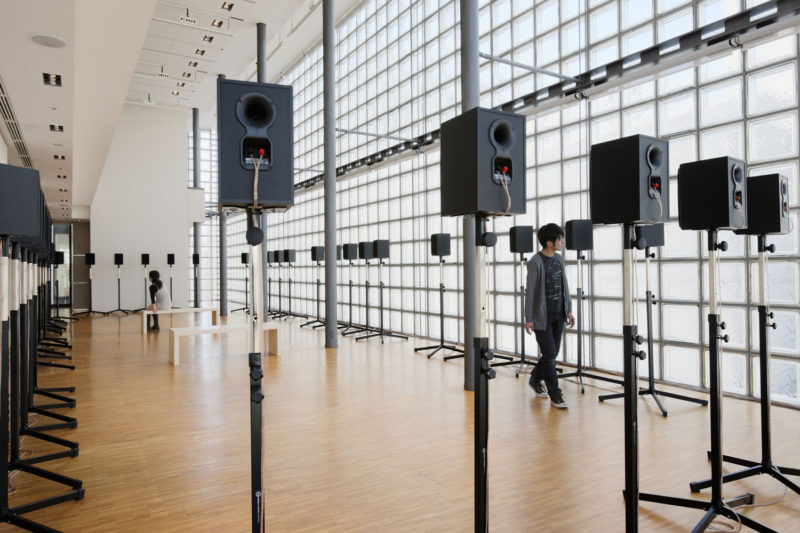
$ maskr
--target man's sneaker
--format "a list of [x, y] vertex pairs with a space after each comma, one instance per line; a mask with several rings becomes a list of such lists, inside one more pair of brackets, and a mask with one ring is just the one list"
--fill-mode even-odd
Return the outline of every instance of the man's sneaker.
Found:
[[535, 392], [537, 397], [544, 398], [548, 397], [548, 394], [544, 385], [542, 381], [529, 381], [529, 385]]
[[551, 404], [555, 407], [561, 409], [567, 409], [568, 405], [563, 396], [561, 392], [557, 392], [551, 399]]

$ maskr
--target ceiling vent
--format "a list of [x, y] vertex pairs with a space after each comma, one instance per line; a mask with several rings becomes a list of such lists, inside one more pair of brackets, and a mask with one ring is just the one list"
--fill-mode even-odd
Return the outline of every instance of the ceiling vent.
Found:
[[0, 78], [0, 115], [2, 116], [11, 140], [23, 165], [28, 168], [33, 168], [32, 161], [23, 137], [16, 117], [2, 81]]

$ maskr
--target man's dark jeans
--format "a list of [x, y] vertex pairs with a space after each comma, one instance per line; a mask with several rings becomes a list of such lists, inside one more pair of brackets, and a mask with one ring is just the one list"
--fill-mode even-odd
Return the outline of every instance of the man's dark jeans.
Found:
[[556, 360], [560, 347], [564, 325], [563, 319], [559, 319], [554, 321], [549, 321], [545, 330], [534, 330], [537, 341], [541, 351], [541, 356], [531, 375], [531, 382], [544, 381], [549, 395], [552, 399], [560, 390], [558, 386], [558, 377], [556, 369]]

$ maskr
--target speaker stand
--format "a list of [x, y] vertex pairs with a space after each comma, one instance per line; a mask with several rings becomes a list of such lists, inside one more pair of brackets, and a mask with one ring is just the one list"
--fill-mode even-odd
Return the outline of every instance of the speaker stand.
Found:
[[320, 263], [318, 260], [316, 263], [316, 273], [317, 277], [316, 282], [316, 318], [306, 322], [300, 325], [300, 327], [309, 326], [313, 325], [313, 329], [314, 328], [325, 326], [325, 321], [321, 321], [320, 304], [320, 278], [319, 273]]
[[132, 312], [138, 312], [146, 310], [148, 306], [148, 281], [147, 269], [148, 265], [143, 265], [143, 270], [144, 276], [143, 280], [144, 296], [144, 303], [143, 307], [138, 309], [132, 310]]
[[85, 315], [92, 316], [96, 314], [103, 316], [107, 316], [112, 312], [97, 311], [93, 310], [92, 294], [92, 266], [88, 266], [89, 272], [89, 282], [88, 280], [89, 288], [89, 308], [87, 311], [83, 311], [75, 313], [73, 313], [73, 316], [78, 316]]
[[489, 422], [489, 390], [488, 381], [495, 378], [495, 371], [489, 364], [493, 357], [493, 353], [488, 347], [488, 338], [476, 338], [472, 339], [475, 353], [474, 369], [475, 373], [474, 410], [474, 529], [476, 533], [485, 533], [489, 532], [488, 515], [488, 444]]
[[[766, 235], [757, 235], [759, 261], [759, 285], [760, 303], [758, 307], [759, 325], [759, 343], [761, 429], [761, 442], [762, 454], [760, 462], [726, 455], [722, 455], [722, 461], [747, 467], [742, 470], [726, 474], [722, 478], [722, 483], [728, 482], [764, 474], [772, 476], [787, 487], [800, 494], [800, 487], [785, 475], [800, 476], [800, 468], [778, 467], [773, 464], [772, 458], [771, 435], [771, 406], [770, 351], [768, 327], [776, 328], [776, 324], [769, 321], [774, 315], [768, 310], [767, 286], [766, 252], [774, 252], [774, 245], [766, 246]], [[692, 492], [697, 492], [712, 485], [712, 479], [702, 481], [692, 482], [690, 486]], [[709, 452], [709, 459], [713, 454]]]
[[308, 318], [308, 316], [303, 314], [292, 311], [292, 289], [293, 281], [291, 275], [292, 265], [293, 264], [289, 263], [288, 268], [288, 277], [287, 281], [288, 285], [288, 310], [284, 314], [283, 319], [287, 320], [291, 318]]
[[[518, 378], [525, 365], [535, 365], [536, 363], [526, 358], [525, 347], [525, 330], [524, 326], [525, 320], [525, 272], [526, 260], [523, 253], [519, 254], [520, 276], [520, 290], [519, 292], [521, 319], [517, 322], [522, 324], [520, 331], [520, 338], [521, 356], [519, 362], [510, 358], [506, 361], [493, 364], [492, 367], [509, 366], [519, 364], [514, 376]], [[500, 358], [504, 356], [495, 355], [496, 357]], [[518, 297], [515, 294], [515, 299]]]
[[60, 321], [76, 321], [79, 319], [68, 316], [61, 316], [60, 309], [61, 307], [59, 299], [60, 297], [59, 292], [58, 271], [58, 267], [57, 263], [54, 267], [54, 279], [56, 310], [56, 315], [55, 320]]
[[352, 268], [353, 264], [351, 259], [348, 262], [348, 294], [349, 292], [348, 301], [348, 321], [345, 325], [341, 333], [344, 336], [361, 331], [363, 329], [353, 325], [353, 289]]
[[370, 265], [369, 260], [365, 260], [366, 271], [365, 288], [365, 301], [366, 317], [364, 326], [352, 326], [352, 278], [350, 282], [351, 287], [350, 296], [350, 318], [351, 324], [348, 329], [341, 333], [345, 336], [360, 333], [372, 333], [378, 331], [370, 327], [370, 322], [369, 311], [370, 307], [369, 302], [369, 291], [370, 287], [369, 278], [369, 269]]
[[232, 313], [241, 311], [245, 311], [246, 314], [249, 313], [249, 276], [246, 271], [245, 280], [245, 303], [243, 307], [235, 309], [231, 311]]
[[[655, 257], [655, 253], [651, 253], [649, 246], [645, 248], [646, 288], [646, 309], [647, 331], [648, 361], [648, 387], [640, 388], [639, 395], [650, 395], [656, 403], [662, 414], [662, 416], [667, 417], [668, 413], [661, 402], [659, 396], [663, 396], [698, 404], [704, 406], [708, 406], [708, 401], [704, 399], [700, 399], [674, 393], [656, 390], [655, 384], [653, 329], [652, 306], [655, 305], [655, 299], [651, 289], [650, 264], [650, 259]], [[616, 393], [618, 394], [602, 395], [597, 398], [602, 402], [611, 399], [624, 398], [625, 393]]]
[[278, 306], [277, 311], [273, 311], [269, 313], [269, 317], [276, 319], [280, 318], [284, 316], [282, 309], [282, 274], [281, 265], [282, 264], [278, 263]]
[[440, 323], [440, 340], [439, 344], [430, 346], [415, 348], [415, 352], [434, 350], [427, 355], [428, 359], [432, 358], [435, 354], [441, 350], [451, 350], [463, 354], [465, 351], [453, 345], [449, 345], [445, 344], [444, 321], [444, 300], [445, 288], [443, 274], [443, 266], [445, 262], [444, 258], [440, 257], [439, 265], [440, 275], [439, 293], [440, 307], [439, 315]]
[[[379, 259], [379, 323], [380, 325], [378, 330], [356, 338], [356, 341], [376, 337], [380, 337], [382, 345], [384, 342], [384, 338], [387, 337], [408, 340], [408, 336], [407, 336], [386, 331], [384, 327], [384, 300], [383, 296], [384, 292], [384, 283], [382, 277], [382, 269], [384, 265], [383, 259]], [[369, 328], [368, 323], [366, 328]], [[367, 307], [367, 313], [369, 312]]]
[[[173, 266], [171, 263], [169, 266], [170, 292], [170, 297], [172, 298], [174, 297], [173, 284]], [[172, 308], [175, 308], [174, 303], [173, 304]]]
[[122, 313], [126, 315], [130, 314], [133, 311], [129, 310], [121, 309], [121, 269], [120, 265], [117, 265], [117, 278], [118, 300], [118, 307], [113, 310], [108, 312], [107, 314], [112, 314], [117, 312]]
[[[727, 335], [721, 335], [719, 331], [723, 328], [718, 311], [716, 285], [717, 250], [727, 249], [726, 243], [717, 243], [717, 230], [710, 230], [708, 234], [708, 261], [710, 296], [708, 321], [709, 357], [710, 417], [711, 450], [710, 454], [712, 475], [710, 485], [712, 489], [711, 500], [706, 502], [687, 498], [680, 498], [644, 493], [637, 494], [640, 500], [674, 506], [690, 508], [706, 512], [691, 533], [699, 533], [706, 530], [711, 523], [720, 515], [762, 533], [777, 533], [776, 530], [732, 509], [741, 505], [752, 504], [754, 495], [748, 493], [728, 500], [723, 499], [722, 494], [722, 399], [719, 340], [727, 340]], [[635, 399], [637, 395], [637, 383], [627, 380], [626, 393]], [[626, 485], [626, 497], [633, 494]]]

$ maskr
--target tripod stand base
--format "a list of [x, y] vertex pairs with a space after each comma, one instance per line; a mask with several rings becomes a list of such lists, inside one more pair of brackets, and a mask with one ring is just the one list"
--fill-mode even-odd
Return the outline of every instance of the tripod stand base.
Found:
[[377, 337], [381, 337], [381, 343], [384, 344], [384, 337], [399, 338], [404, 340], [408, 340], [408, 336], [381, 331], [378, 331], [359, 337], [355, 339], [357, 341]]
[[752, 504], [754, 497], [749, 493], [729, 499], [716, 502], [706, 502], [697, 500], [644, 493], [639, 493], [639, 500], [668, 505], [702, 510], [706, 511], [700, 522], [692, 529], [692, 533], [700, 533], [706, 530], [713, 520], [718, 516], [723, 516], [734, 521], [740, 521], [742, 525], [762, 533], [778, 533], [777, 531], [732, 509], [735, 507]]
[[[777, 467], [771, 464], [764, 464], [735, 457], [723, 455], [723, 461], [747, 467], [743, 470], [723, 475], [722, 482], [725, 483], [764, 474], [772, 476], [794, 492], [800, 494], [800, 486], [785, 476], [787, 475], [800, 476], [800, 469]], [[690, 487], [691, 491], [695, 493], [703, 489], [711, 486], [712, 481], [709, 479], [701, 481], [691, 482]]]
[[0, 511], [0, 522], [8, 523], [19, 528], [37, 533], [61, 533], [60, 531], [41, 524], [25, 518], [13, 513], [10, 510], [7, 509]]
[[107, 312], [91, 310], [86, 310], [88, 311], [82, 311], [71, 314], [74, 316], [80, 316], [84, 315], [91, 316], [96, 315], [107, 316], [112, 312]]
[[[651, 395], [655, 401], [662, 413], [662, 416], [667, 417], [668, 413], [661, 402], [659, 396], [663, 396], [698, 404], [704, 406], [708, 406], [708, 401], [678, 394], [663, 391], [659, 391], [653, 388], [642, 388], [638, 391], [640, 396], [647, 395]], [[598, 398], [600, 402], [604, 402], [606, 400], [615, 399], [624, 397], [624, 393], [619, 393], [613, 394], [599, 396]]]
[[[437, 344], [439, 345], [435, 345], [424, 347], [419, 347], [414, 349], [414, 352], [417, 352], [429, 350], [434, 350], [426, 356], [428, 359], [432, 358], [435, 354], [441, 350], [445, 349], [457, 352], [462, 355], [465, 351], [453, 345]], [[464, 355], [458, 356], [460, 357]]]
[[300, 327], [310, 326], [314, 325], [313, 328], [317, 328], [320, 327], [325, 326], [325, 322], [321, 320], [317, 319], [313, 319], [300, 325]]

